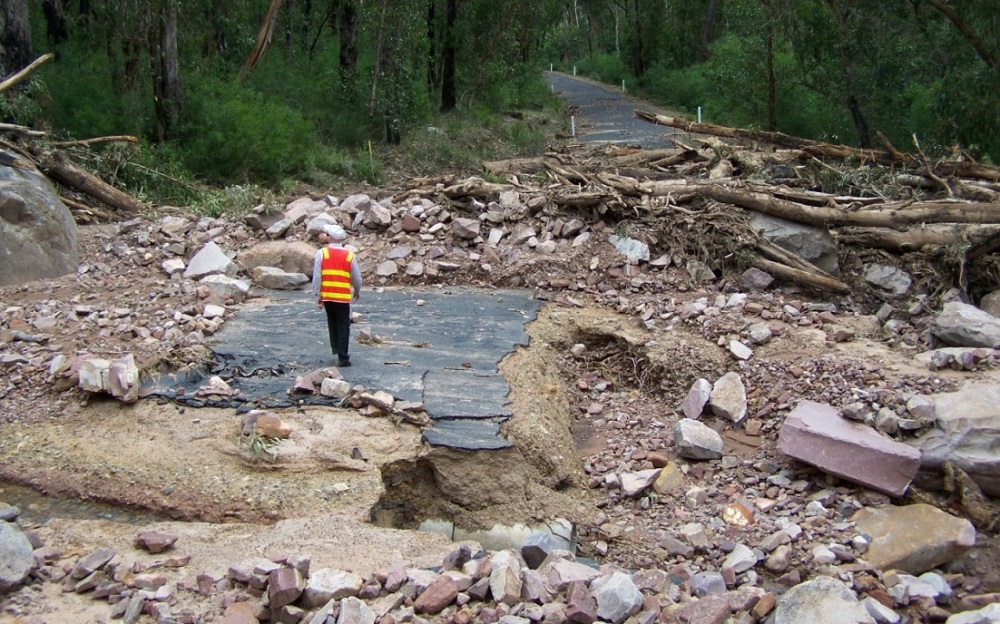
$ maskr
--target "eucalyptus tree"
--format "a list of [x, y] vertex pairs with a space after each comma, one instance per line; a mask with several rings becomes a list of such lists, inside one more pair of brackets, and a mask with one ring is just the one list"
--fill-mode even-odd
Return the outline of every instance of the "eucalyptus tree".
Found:
[[30, 63], [32, 51], [31, 46], [31, 30], [28, 4], [27, 0], [3, 0], [0, 4], [0, 80], [5, 77], [22, 69]]

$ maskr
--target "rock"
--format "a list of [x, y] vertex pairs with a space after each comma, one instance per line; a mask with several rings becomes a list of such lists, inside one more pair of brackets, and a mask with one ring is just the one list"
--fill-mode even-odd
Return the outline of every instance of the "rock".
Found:
[[31, 543], [17, 525], [11, 522], [2, 521], [0, 525], [0, 595], [17, 589], [24, 582], [34, 565], [33, 549]]
[[765, 291], [773, 284], [774, 278], [767, 273], [754, 267], [751, 267], [744, 271], [738, 279], [739, 286], [744, 290], [754, 292]]
[[731, 340], [729, 343], [728, 348], [731, 354], [738, 359], [745, 361], [750, 359], [753, 355], [753, 351], [741, 342], [737, 340]]
[[746, 417], [747, 407], [746, 389], [738, 373], [729, 372], [718, 379], [713, 386], [709, 401], [709, 405], [715, 415], [728, 419], [735, 424], [739, 423]]
[[302, 604], [307, 608], [315, 608], [324, 604], [331, 600], [339, 600], [350, 597], [354, 597], [359, 594], [364, 583], [364, 579], [359, 575], [349, 572], [328, 568], [314, 571], [306, 581], [302, 596]]
[[976, 532], [969, 520], [957, 518], [930, 505], [920, 503], [904, 506], [888, 506], [861, 509], [853, 518], [859, 532], [870, 535], [872, 539], [864, 559], [877, 568], [884, 569], [896, 568], [910, 574], [919, 575], [951, 560], [975, 544]]
[[301, 287], [310, 282], [310, 278], [306, 275], [302, 273], [289, 273], [277, 267], [259, 266], [252, 269], [252, 277], [255, 284], [262, 288], [274, 290], [299, 290]]
[[629, 575], [620, 572], [616, 572], [607, 576], [596, 579], [592, 582], [590, 589], [593, 594], [597, 604], [596, 616], [603, 621], [620, 624], [633, 615], [639, 612], [643, 603], [643, 596]]
[[608, 240], [614, 248], [631, 262], [649, 261], [650, 257], [650, 251], [648, 245], [641, 241], [626, 236], [622, 237], [613, 234], [609, 236]]
[[896, 624], [901, 621], [901, 617], [896, 612], [870, 596], [866, 596], [861, 602], [866, 611], [871, 615], [878, 624]]
[[155, 554], [163, 552], [172, 547], [178, 538], [177, 536], [156, 531], [143, 531], [138, 534], [136, 541], [136, 545], [150, 553]]
[[712, 391], [712, 384], [707, 380], [702, 378], [697, 380], [690, 389], [681, 409], [687, 418], [698, 420], [701, 416], [705, 406], [708, 402]]
[[685, 268], [694, 283], [698, 284], [716, 281], [716, 276], [711, 267], [704, 263], [696, 260], [689, 260], [686, 265]]
[[566, 540], [545, 531], [536, 531], [529, 535], [524, 541], [521, 546], [520, 551], [523, 558], [528, 567], [533, 570], [537, 569], [551, 553], [557, 550], [566, 550], [569, 545]]
[[993, 316], [1000, 318], [1000, 290], [994, 290], [982, 297], [979, 303], [979, 308]]
[[779, 433], [778, 451], [833, 474], [893, 496], [903, 495], [920, 466], [920, 452], [911, 447], [888, 438], [865, 426], [845, 419], [831, 406], [810, 401], [801, 401], [787, 417]]
[[995, 497], [1000, 496], [1000, 384], [971, 384], [956, 392], [933, 395], [934, 409], [937, 416], [937, 426], [927, 434], [908, 443], [921, 452], [921, 468], [935, 470], [946, 461], [950, 461], [967, 473], [986, 494]]
[[770, 326], [766, 323], [756, 323], [747, 327], [748, 338], [751, 343], [757, 345], [767, 344], [771, 339], [773, 334]]
[[131, 353], [111, 361], [100, 358], [88, 357], [82, 362], [79, 371], [79, 386], [85, 391], [97, 393], [106, 393], [126, 403], [135, 403], [139, 397], [139, 373]]
[[701, 422], [689, 418], [685, 418], [678, 421], [674, 427], [676, 449], [679, 456], [692, 459], [718, 459], [722, 457], [724, 447], [722, 438], [717, 432]]
[[326, 378], [321, 381], [320, 395], [340, 399], [347, 397], [351, 391], [351, 384], [341, 379]]
[[689, 624], [723, 624], [729, 617], [732, 611], [727, 597], [719, 595], [711, 595], [679, 605], [671, 605], [666, 612], [679, 619], [669, 621], [677, 621]]
[[237, 256], [238, 263], [249, 271], [262, 266], [278, 268], [285, 272], [302, 274], [311, 279], [314, 263], [316, 248], [304, 241], [269, 241], [254, 246], [247, 250], [240, 252]]
[[621, 476], [621, 489], [624, 496], [629, 497], [637, 496], [643, 492], [653, 484], [660, 473], [660, 469], [655, 468], [631, 473], [623, 473]]
[[234, 276], [237, 271], [236, 265], [213, 240], [203, 246], [191, 259], [183, 275], [184, 278], [197, 280], [210, 275], [224, 275], [230, 277]]
[[399, 268], [395, 261], [387, 260], [380, 263], [375, 270], [375, 275], [382, 277], [389, 277], [396, 274]]
[[184, 260], [179, 258], [171, 258], [162, 262], [161, 267], [164, 272], [168, 275], [172, 275], [183, 272], [186, 266]]
[[760, 231], [765, 239], [790, 252], [810, 262], [819, 268], [835, 276], [839, 276], [838, 250], [832, 236], [826, 228], [804, 224], [752, 211], [749, 213], [751, 225]]
[[268, 576], [267, 586], [269, 602], [272, 611], [290, 604], [299, 598], [303, 591], [305, 584], [303, 577], [295, 568], [283, 567], [273, 571]]
[[952, 615], [947, 619], [946, 624], [995, 624], [1000, 621], [1000, 603], [994, 603], [974, 611], [968, 611]]
[[[674, 490], [682, 485], [684, 476], [679, 467], [673, 461], [667, 461], [663, 466], [659, 475], [653, 483], [653, 489], [659, 494], [664, 494]], [[653, 462], [654, 466], [658, 462]]]
[[461, 239], [471, 240], [477, 238], [479, 235], [480, 222], [476, 219], [462, 218], [457, 218], [452, 221], [451, 228], [452, 235]]
[[586, 586], [583, 582], [576, 582], [571, 584], [567, 591], [566, 600], [567, 607], [566, 612], [567, 621], [573, 624], [592, 624], [597, 620], [596, 607], [596, 603], [593, 596]]
[[238, 302], [245, 300], [250, 288], [250, 282], [246, 280], [235, 279], [231, 277], [223, 275], [210, 275], [203, 278], [198, 282], [199, 286], [204, 287], [208, 293], [218, 301], [224, 302], [231, 300]]
[[458, 588], [454, 579], [447, 575], [440, 575], [421, 593], [414, 602], [414, 610], [421, 613], [437, 614], [453, 602], [458, 595]]
[[340, 606], [340, 611], [337, 620], [337, 624], [375, 624], [376, 618], [375, 612], [363, 601], [355, 597], [349, 597], [342, 600]]
[[0, 165], [0, 287], [60, 276], [76, 272], [80, 263], [77, 245], [77, 229], [74, 218], [48, 179], [37, 170], [25, 164], [25, 166], [12, 166]]
[[117, 555], [116, 551], [109, 548], [99, 548], [85, 556], [80, 558], [70, 572], [69, 576], [74, 579], [82, 579], [92, 574], [103, 567]]
[[875, 620], [860, 603], [851, 589], [839, 581], [828, 577], [818, 577], [793, 587], [780, 597], [769, 622], [776, 624], [802, 624], [807, 622], [811, 624], [877, 624]]
[[248, 601], [238, 601], [226, 607], [222, 617], [219, 621], [219, 624], [258, 624], [259, 620], [257, 619], [253, 605]]
[[556, 591], [563, 591], [572, 584], [578, 582], [589, 583], [600, 575], [598, 571], [581, 563], [565, 559], [553, 559], [542, 565], [539, 570], [548, 585]]
[[743, 544], [737, 544], [734, 550], [726, 556], [721, 567], [724, 569], [728, 568], [733, 570], [737, 574], [742, 573], [756, 566], [757, 562], [756, 556], [750, 548]]
[[1000, 347], [1000, 318], [995, 317], [971, 305], [959, 302], [950, 302], [945, 305], [942, 312], [938, 315], [932, 328], [933, 334], [944, 343], [955, 346], [996, 348]]
[[512, 606], [519, 602], [522, 585], [521, 576], [522, 565], [517, 555], [510, 551], [500, 551], [493, 554], [491, 558], [492, 570], [489, 576], [489, 584], [491, 593], [496, 601]]
[[866, 282], [891, 293], [898, 296], [906, 294], [910, 289], [912, 285], [912, 279], [909, 274], [901, 269], [887, 265], [877, 264], [869, 264], [864, 271], [864, 278]]

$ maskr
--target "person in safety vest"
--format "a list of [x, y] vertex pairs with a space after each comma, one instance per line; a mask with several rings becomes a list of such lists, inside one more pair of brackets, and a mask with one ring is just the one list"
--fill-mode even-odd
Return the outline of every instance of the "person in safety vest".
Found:
[[347, 232], [338, 224], [328, 224], [319, 235], [320, 242], [325, 245], [315, 253], [312, 280], [312, 290], [318, 306], [325, 309], [332, 353], [338, 356], [338, 366], [343, 367], [351, 366], [349, 347], [351, 319], [351, 302], [359, 300], [362, 283], [361, 272], [354, 252], [345, 248], [342, 243], [347, 237]]

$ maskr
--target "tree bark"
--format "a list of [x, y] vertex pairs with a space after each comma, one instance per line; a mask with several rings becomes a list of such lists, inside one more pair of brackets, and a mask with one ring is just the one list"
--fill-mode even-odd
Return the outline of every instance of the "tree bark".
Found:
[[[851, 158], [886, 166], [899, 165], [919, 169], [925, 166], [924, 160], [913, 154], [858, 148], [813, 141], [777, 132], [757, 131], [697, 122], [640, 111], [634, 111], [635, 117], [657, 124], [681, 129], [689, 133], [702, 134], [759, 142], [765, 142], [784, 148], [801, 150], [810, 156], [844, 159]], [[934, 166], [940, 174], [986, 180], [996, 182], [1000, 181], [1000, 167], [973, 162], [959, 161], [936, 161]]]
[[57, 45], [68, 40], [69, 36], [69, 32], [67, 22], [65, 18], [63, 4], [62, 0], [43, 0], [42, 7], [46, 22], [46, 29], [48, 40], [53, 44]]
[[31, 46], [31, 31], [28, 4], [27, 0], [3, 0], [0, 4], [0, 78], [6, 77], [26, 66], [30, 62]]
[[441, 95], [441, 112], [447, 112], [454, 109], [457, 105], [456, 76], [456, 36], [455, 31], [457, 20], [457, 0], [447, 0], [446, 19], [444, 37]]
[[357, 8], [354, 0], [340, 0], [339, 29], [340, 37], [339, 60], [339, 67], [341, 80], [346, 80], [353, 77], [357, 63], [357, 45], [358, 23]]
[[835, 279], [815, 274], [761, 258], [757, 258], [753, 261], [754, 266], [780, 279], [784, 279], [800, 285], [806, 287], [839, 294], [846, 294], [852, 291], [847, 284]]
[[0, 83], [0, 93], [4, 92], [22, 80], [38, 67], [46, 62], [55, 58], [55, 54], [48, 53], [31, 62], [28, 66], [22, 69], [1, 82]]
[[158, 141], [162, 143], [172, 137], [179, 122], [182, 102], [182, 94], [180, 86], [177, 38], [177, 10], [174, 4], [162, 8], [158, 28], [155, 32], [159, 35], [158, 45], [154, 47], [156, 54], [151, 54], [151, 61], [154, 65], [154, 100], [156, 116], [156, 129]]
[[270, 4], [258, 32], [256, 44], [254, 48], [246, 60], [238, 75], [238, 80], [242, 81], [251, 70], [253, 70], [262, 58], [271, 40], [277, 15], [283, 0], [270, 0]]
[[[73, 163], [63, 154], [59, 152], [39, 157], [39, 168], [48, 176], [55, 180], [90, 196], [115, 209], [131, 213], [138, 213], [142, 207], [141, 203], [133, 197], [107, 184], [92, 174], [84, 170]], [[36, 158], [41, 155], [36, 154]]]

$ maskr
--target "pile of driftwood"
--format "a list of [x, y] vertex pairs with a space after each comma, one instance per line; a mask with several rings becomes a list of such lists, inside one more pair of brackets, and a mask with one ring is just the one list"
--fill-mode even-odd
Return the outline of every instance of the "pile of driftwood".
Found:
[[[130, 194], [120, 190], [72, 161], [64, 150], [74, 147], [83, 147], [101, 143], [116, 142], [137, 143], [137, 138], [132, 136], [108, 136], [74, 141], [56, 142], [45, 141], [46, 132], [15, 124], [0, 123], [0, 137], [12, 137], [18, 141], [0, 138], [0, 164], [8, 166], [32, 166], [54, 181], [120, 212], [135, 214], [141, 210], [143, 204]], [[0, 82], [0, 95], [28, 77], [31, 72], [56, 56], [50, 53], [42, 56], [20, 71]], [[90, 213], [92, 208], [62, 194], [59, 198], [78, 215]]]
[[[568, 210], [594, 210], [603, 218], [644, 224], [655, 240], [677, 242], [689, 252], [698, 250], [752, 251], [752, 263], [775, 276], [824, 291], [845, 293], [851, 290], [847, 284], [805, 260], [766, 241], [739, 216], [747, 210], [830, 229], [840, 243], [876, 248], [896, 253], [958, 249], [964, 266], [1000, 250], [1000, 168], [966, 160], [930, 159], [922, 153], [905, 154], [887, 143], [884, 151], [865, 150], [811, 141], [773, 132], [752, 131], [698, 123], [637, 111], [636, 117], [685, 131], [671, 136], [675, 149], [641, 150], [615, 147], [596, 150], [577, 145], [534, 158], [485, 163], [488, 175], [507, 180], [518, 187], [546, 193], [554, 203]], [[445, 190], [451, 197], [491, 195], [505, 186], [467, 180]], [[968, 289], [968, 273], [959, 268], [954, 284]], [[705, 241], [706, 226], [714, 224], [721, 240]]]

